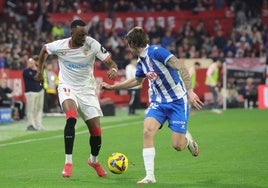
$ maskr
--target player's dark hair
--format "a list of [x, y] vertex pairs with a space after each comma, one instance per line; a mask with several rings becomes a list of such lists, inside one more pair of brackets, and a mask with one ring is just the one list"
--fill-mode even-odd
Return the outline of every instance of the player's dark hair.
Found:
[[72, 21], [71, 25], [71, 29], [76, 28], [78, 26], [83, 26], [81, 27], [86, 26], [86, 23], [84, 21], [77, 19], [79, 20], [76, 20]]
[[142, 48], [146, 47], [146, 46], [149, 42], [148, 36], [147, 35], [141, 27], [135, 27], [129, 31], [125, 37], [125, 38], [127, 42], [131, 48]]

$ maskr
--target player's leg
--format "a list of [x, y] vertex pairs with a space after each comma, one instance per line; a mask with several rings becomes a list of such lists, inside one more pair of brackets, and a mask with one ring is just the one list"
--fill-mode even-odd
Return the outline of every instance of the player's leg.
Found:
[[93, 167], [97, 174], [101, 177], [105, 177], [107, 176], [107, 172], [103, 169], [98, 160], [98, 156], [101, 148], [102, 140], [102, 134], [100, 122], [100, 117], [102, 117], [103, 116], [102, 111], [99, 104], [98, 97], [88, 93], [88, 94], [84, 92], [82, 97], [81, 95], [78, 101], [80, 107], [81, 115], [87, 125], [89, 131], [90, 137], [89, 136], [90, 155], [88, 159], [88, 164], [92, 167]]
[[95, 117], [86, 121], [86, 125], [87, 124], [90, 136], [89, 138], [90, 152], [91, 150], [90, 155], [88, 159], [88, 164], [95, 169], [96, 173], [101, 177], [105, 177], [107, 176], [107, 172], [103, 169], [98, 160], [98, 156], [100, 151], [102, 142], [101, 137], [101, 130], [99, 117]]
[[63, 177], [70, 177], [72, 172], [72, 156], [73, 148], [75, 137], [75, 127], [78, 115], [76, 104], [72, 99], [66, 99], [62, 104], [63, 111], [65, 112], [66, 116], [66, 122], [64, 130], [64, 134], [65, 154], [65, 164], [64, 169], [62, 173]]
[[146, 174], [145, 178], [144, 178], [136, 183], [139, 184], [155, 183], [156, 182], [154, 172], [154, 163], [155, 153], [154, 138], [158, 130], [161, 125], [155, 118], [151, 117], [147, 117], [144, 121], [143, 136], [143, 150], [142, 152]]
[[173, 131], [172, 132], [172, 145], [175, 150], [180, 151], [184, 150], [184, 148], [186, 148], [188, 144], [188, 142], [187, 138], [186, 138], [184, 133], [180, 133]]
[[75, 92], [64, 85], [60, 85], [58, 88], [58, 94], [59, 102], [64, 113], [65, 113], [66, 119], [66, 123], [64, 129], [64, 136], [65, 156], [65, 163], [64, 168], [62, 172], [63, 177], [70, 177], [72, 173], [72, 166], [73, 168], [72, 157], [73, 148], [75, 137], [75, 126], [77, 121], [78, 115], [78, 111], [77, 106], [78, 108], [77, 98]]
[[182, 151], [187, 146], [189, 150], [193, 156], [197, 156], [199, 153], [199, 149], [197, 144], [193, 139], [191, 135], [187, 129], [188, 126], [189, 108], [188, 102], [186, 96], [185, 97], [180, 100], [180, 101], [170, 104], [168, 108], [170, 109], [170, 113], [168, 115], [169, 128], [172, 130], [172, 142], [173, 148], [177, 150], [178, 151]]
[[189, 131], [188, 130], [186, 134], [184, 134], [176, 132], [173, 131], [172, 134], [172, 140], [173, 148], [178, 151], [182, 151], [183, 149], [187, 147], [193, 156], [198, 156], [199, 154], [199, 148], [197, 144], [193, 139]]

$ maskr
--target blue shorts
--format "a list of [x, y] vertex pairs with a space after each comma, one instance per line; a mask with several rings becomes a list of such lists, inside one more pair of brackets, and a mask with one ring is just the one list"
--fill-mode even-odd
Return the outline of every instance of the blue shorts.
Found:
[[156, 119], [161, 125], [160, 130], [167, 119], [168, 122], [168, 127], [173, 131], [179, 133], [186, 134], [188, 122], [189, 112], [189, 106], [187, 100], [188, 99], [183, 98], [175, 102], [168, 103], [164, 103], [152, 102], [148, 108], [148, 109], [147, 113], [145, 117], [152, 117]]

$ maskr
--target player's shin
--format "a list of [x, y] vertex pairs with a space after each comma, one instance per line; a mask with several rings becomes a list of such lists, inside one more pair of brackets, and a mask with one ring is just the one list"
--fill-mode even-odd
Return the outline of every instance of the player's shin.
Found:
[[89, 144], [91, 149], [91, 153], [90, 157], [93, 163], [94, 163], [98, 162], [98, 158], [97, 157], [99, 154], [99, 152], [101, 148], [101, 142], [102, 144], [101, 135], [101, 128], [99, 127], [91, 129], [90, 128], [90, 133]]

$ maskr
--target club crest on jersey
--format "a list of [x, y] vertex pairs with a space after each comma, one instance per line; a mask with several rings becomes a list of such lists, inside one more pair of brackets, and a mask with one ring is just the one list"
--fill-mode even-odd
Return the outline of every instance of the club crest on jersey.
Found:
[[155, 72], [151, 71], [147, 73], [146, 76], [149, 80], [153, 82], [153, 81], [157, 80], [158, 76], [159, 75]]
[[83, 54], [86, 56], [87, 56], [89, 52], [87, 51], [89, 50], [83, 50]]
[[100, 48], [102, 53], [107, 53], [107, 51], [102, 45], [101, 48]]

